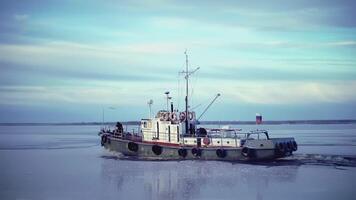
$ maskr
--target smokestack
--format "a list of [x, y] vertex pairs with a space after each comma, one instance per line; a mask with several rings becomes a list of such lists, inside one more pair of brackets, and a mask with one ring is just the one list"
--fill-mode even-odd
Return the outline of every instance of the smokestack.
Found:
[[173, 102], [171, 102], [171, 112], [174, 112]]

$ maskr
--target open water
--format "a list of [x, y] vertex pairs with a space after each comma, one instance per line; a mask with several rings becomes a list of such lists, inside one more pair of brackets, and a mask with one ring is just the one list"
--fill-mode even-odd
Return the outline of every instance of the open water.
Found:
[[7, 200], [17, 199], [22, 200], [29, 199], [33, 200], [102, 199], [205, 199], [310, 199], [356, 199], [356, 124], [338, 124], [336, 125], [266, 125], [262, 126], [244, 125], [234, 126], [244, 130], [255, 129], [268, 129], [271, 137], [294, 137], [299, 145], [298, 151], [290, 158], [272, 162], [250, 164], [212, 161], [154, 161], [132, 160], [123, 158], [119, 155], [103, 149], [100, 145], [100, 139], [97, 134], [100, 126], [0, 126], [0, 200]]

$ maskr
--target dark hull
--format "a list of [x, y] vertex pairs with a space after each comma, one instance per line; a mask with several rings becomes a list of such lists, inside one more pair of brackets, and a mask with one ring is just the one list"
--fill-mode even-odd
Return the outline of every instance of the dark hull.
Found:
[[139, 158], [157, 160], [194, 160], [192, 159], [208, 160], [240, 161], [272, 160], [277, 158], [284, 157], [291, 154], [291, 152], [285, 153], [278, 152], [276, 149], [265, 149], [267, 148], [251, 149], [245, 148], [244, 150], [240, 147], [236, 148], [232, 147], [202, 147], [198, 148], [193, 146], [175, 146], [159, 144], [155, 144], [135, 141], [124, 139], [116, 138], [109, 135], [105, 137], [105, 141], [102, 140], [102, 145], [108, 150], [121, 153], [126, 156], [131, 156]]

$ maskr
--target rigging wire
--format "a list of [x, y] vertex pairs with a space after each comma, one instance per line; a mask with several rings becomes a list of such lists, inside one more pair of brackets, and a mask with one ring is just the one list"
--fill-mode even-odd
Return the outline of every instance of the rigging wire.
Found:
[[177, 82], [178, 80], [177, 87], [178, 87], [177, 90], [177, 99], [176, 97], [177, 101], [177, 109], [180, 110], [180, 104], [182, 91], [181, 93], [181, 84], [180, 75], [178, 72], [177, 79], [178, 79]]
[[193, 80], [191, 86], [191, 91], [190, 89], [191, 93], [190, 95], [191, 99], [190, 102], [191, 100], [191, 105], [193, 105], [193, 100], [194, 90], [197, 84], [198, 77], [199, 73], [199, 69], [197, 72], [196, 70], [196, 74], [193, 78]]

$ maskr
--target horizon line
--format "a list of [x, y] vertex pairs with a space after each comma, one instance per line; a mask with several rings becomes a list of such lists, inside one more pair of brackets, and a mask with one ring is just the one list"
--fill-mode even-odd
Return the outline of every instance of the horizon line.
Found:
[[[356, 119], [332, 119], [324, 120], [326, 119], [321, 120], [315, 119], [313, 120], [266, 120], [261, 123], [264, 124], [271, 125], [276, 124], [343, 124], [356, 123]], [[85, 125], [111, 125], [117, 123], [117, 121], [114, 121], [110, 122], [56, 122], [0, 122], [0, 126], [8, 126], [25, 125], [23, 126], [30, 125]], [[198, 124], [204, 124], [208, 125], [215, 124], [250, 124], [248, 125], [256, 124], [256, 121], [246, 120], [207, 120], [203, 121], [199, 121], [201, 122]], [[129, 120], [127, 121], [121, 121], [122, 124], [127, 125], [136, 125], [140, 123], [140, 121], [135, 120], [131, 121]]]

